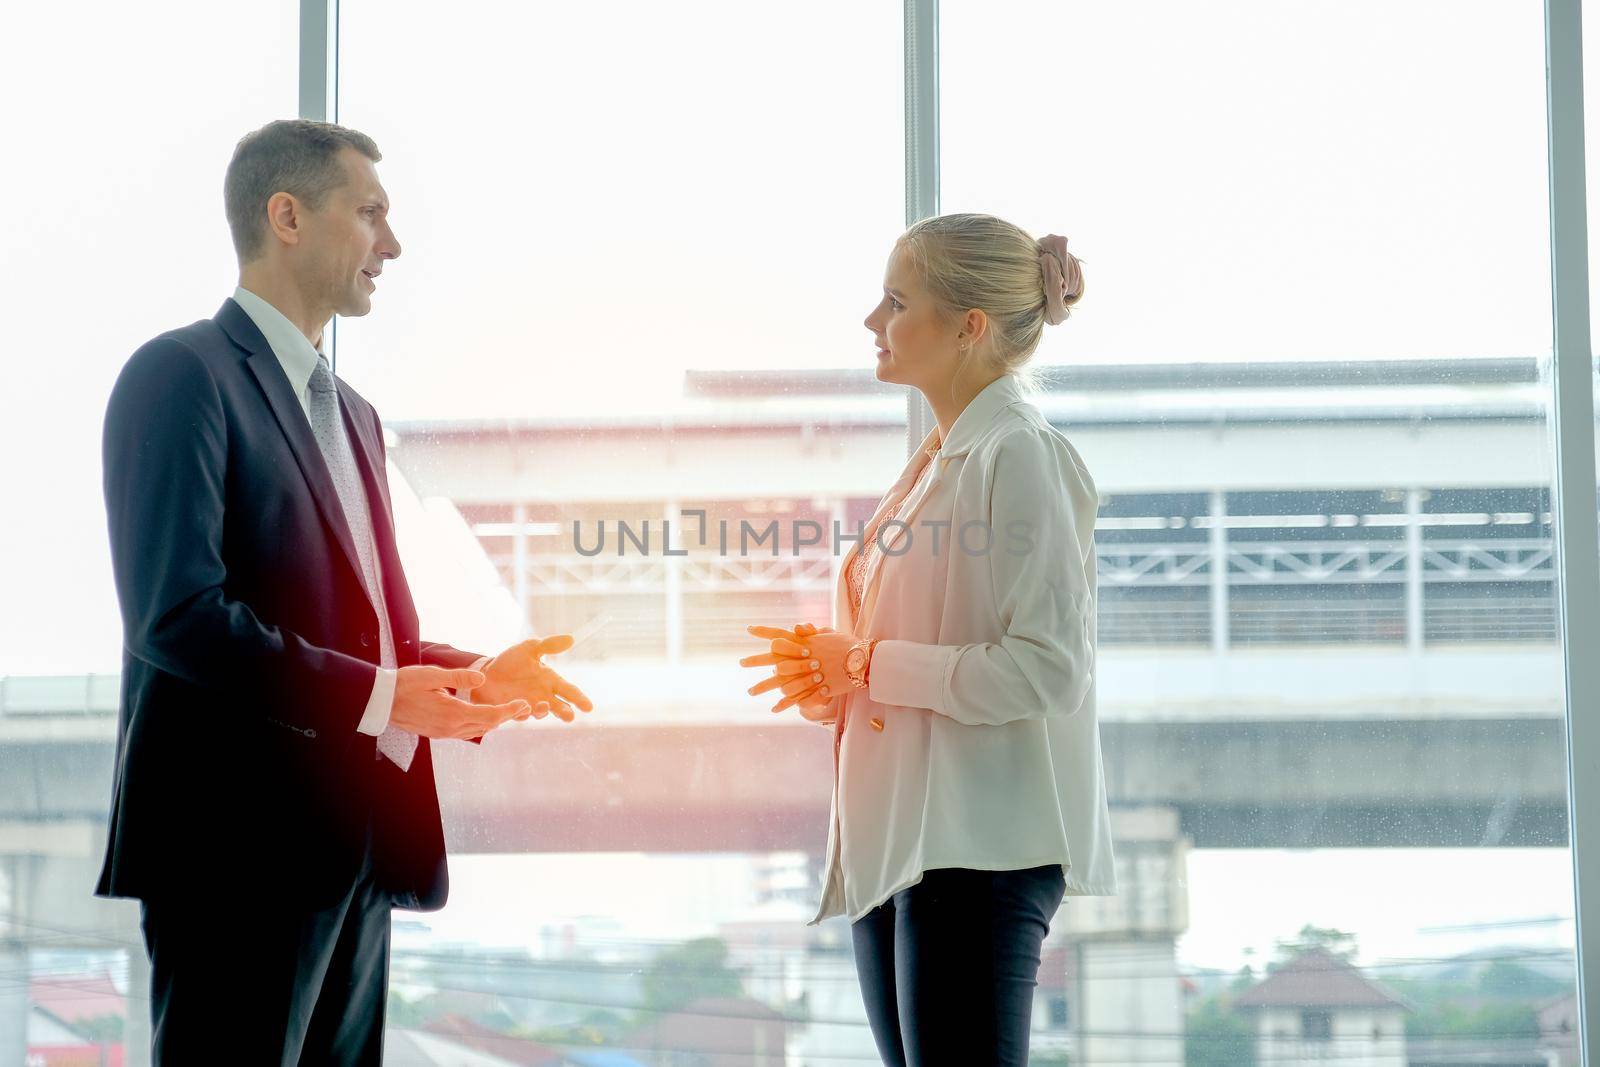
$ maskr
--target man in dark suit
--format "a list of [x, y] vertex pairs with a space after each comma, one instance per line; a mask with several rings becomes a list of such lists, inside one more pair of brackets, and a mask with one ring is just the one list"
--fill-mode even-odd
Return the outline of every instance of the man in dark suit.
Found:
[[165, 333], [134, 352], [112, 392], [104, 428], [104, 486], [125, 646], [110, 835], [98, 895], [138, 898], [150, 962], [154, 1054], [159, 1064], [379, 1064], [381, 1057], [391, 906], [435, 910], [448, 895], [445, 851], [430, 751], [431, 739], [476, 739], [508, 720], [591, 709], [587, 698], [541, 661], [571, 645], [567, 636], [524, 642], [491, 659], [423, 641], [395, 542], [381, 424], [373, 408], [331, 372], [320, 341], [331, 316], [367, 314], [380, 270], [400, 254], [374, 164], [382, 157], [369, 137], [337, 125], [294, 120], [271, 123], [241, 140], [227, 171], [224, 200], [241, 266], [239, 288], [214, 317]]

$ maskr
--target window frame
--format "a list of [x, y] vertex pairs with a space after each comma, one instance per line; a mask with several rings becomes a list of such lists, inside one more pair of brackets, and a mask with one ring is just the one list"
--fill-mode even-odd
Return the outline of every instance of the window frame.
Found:
[[[1600, 997], [1590, 998], [1589, 989], [1600, 988], [1600, 946], [1587, 943], [1600, 931], [1600, 799], [1600, 774], [1578, 775], [1577, 768], [1600, 768], [1600, 656], [1576, 651], [1600, 647], [1600, 526], [1597, 522], [1593, 364], [1589, 332], [1588, 261], [1584, 143], [1581, 0], [1544, 0], [1554, 347], [1550, 376], [1558, 603], [1567, 709], [1569, 831], [1574, 875], [1580, 1044], [1584, 1061], [1589, 1061], [1590, 1034], [1600, 1034]], [[904, 0], [906, 224], [939, 213], [939, 0]], [[337, 122], [339, 0], [300, 0], [299, 107], [300, 117]], [[932, 413], [915, 390], [907, 389], [907, 456], [933, 425]], [[333, 360], [337, 360], [337, 321], [329, 338]]]

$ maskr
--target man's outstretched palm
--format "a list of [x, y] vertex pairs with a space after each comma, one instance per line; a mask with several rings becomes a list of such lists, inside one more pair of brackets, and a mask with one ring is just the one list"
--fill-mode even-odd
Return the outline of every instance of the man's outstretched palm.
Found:
[[552, 711], [564, 721], [573, 722], [576, 708], [588, 713], [594, 706], [584, 693], [542, 662], [542, 656], [558, 654], [571, 648], [574, 640], [569, 634], [529, 639], [507, 649], [481, 668], [486, 681], [470, 693], [470, 699], [477, 703], [501, 704], [518, 699], [528, 702], [533, 717], [541, 718]]

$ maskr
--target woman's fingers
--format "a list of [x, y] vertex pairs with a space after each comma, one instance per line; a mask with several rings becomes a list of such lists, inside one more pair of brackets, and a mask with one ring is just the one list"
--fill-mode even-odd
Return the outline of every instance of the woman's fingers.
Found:
[[820, 692], [825, 692], [827, 687], [818, 685], [795, 694], [786, 696], [773, 707], [772, 712], [777, 713], [797, 704], [813, 691]]
[[777, 666], [781, 669], [786, 666], [792, 666], [793, 672], [818, 669], [819, 661], [813, 659], [809, 661], [801, 657], [796, 656], [776, 655], [771, 652], [740, 658], [739, 665], [746, 667]]
[[826, 706], [832, 699], [828, 685], [818, 686], [818, 690], [806, 696], [800, 701], [801, 706], [813, 707]]
[[810, 656], [810, 649], [805, 645], [796, 642], [786, 637], [772, 639], [769, 651], [774, 655], [805, 658]]
[[795, 696], [811, 690], [823, 681], [823, 675], [819, 672], [806, 674], [794, 679], [783, 682], [781, 688], [786, 696]]
[[752, 625], [747, 627], [747, 632], [756, 637], [768, 640], [780, 638], [793, 639], [797, 636], [796, 632], [782, 628], [760, 625]]
[[784, 683], [784, 678], [774, 675], [751, 687], [748, 691], [750, 695], [755, 696], [767, 692], [780, 686]]
[[805, 673], [818, 671], [820, 667], [820, 661], [815, 659], [810, 660], [798, 659], [782, 659], [775, 666], [775, 673], [781, 676], [790, 677]]
[[747, 691], [752, 695], [758, 695], [781, 687], [786, 696], [814, 688], [822, 681], [823, 675], [819, 672], [806, 672], [802, 674], [779, 675], [775, 674], [752, 687]]

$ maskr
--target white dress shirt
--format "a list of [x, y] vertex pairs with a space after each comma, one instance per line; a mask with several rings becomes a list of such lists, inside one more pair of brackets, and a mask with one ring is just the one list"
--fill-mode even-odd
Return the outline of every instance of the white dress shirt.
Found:
[[[276, 307], [247, 289], [238, 287], [232, 297], [256, 325], [276, 356], [309, 423], [309, 382], [321, 352]], [[379, 736], [388, 724], [392, 711], [398, 671], [379, 666], [376, 671], [372, 693], [357, 727], [359, 732]], [[382, 583], [382, 561], [375, 556], [373, 562]], [[379, 617], [379, 626], [389, 627], [389, 619]]]
[[[972, 399], [931, 461], [933, 469], [909, 495], [883, 534], [884, 551], [868, 573], [860, 615], [853, 618], [846, 575], [857, 544], [840, 568], [834, 607], [834, 627], [879, 640], [870, 662], [868, 687], [843, 693], [832, 702], [836, 773], [823, 897], [814, 922], [839, 913], [855, 920], [934, 869], [1015, 870], [1060, 863], [1069, 895], [1111, 895], [1116, 884], [1095, 702], [1095, 566], [1092, 539], [1099, 499], [1092, 480], [1072, 444], [1023, 398], [1015, 378], [1002, 376]], [[924, 459], [920, 448], [878, 507], [880, 514], [909, 490]]]

